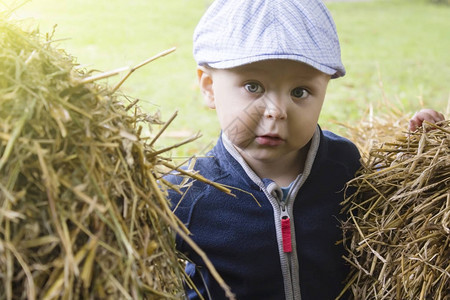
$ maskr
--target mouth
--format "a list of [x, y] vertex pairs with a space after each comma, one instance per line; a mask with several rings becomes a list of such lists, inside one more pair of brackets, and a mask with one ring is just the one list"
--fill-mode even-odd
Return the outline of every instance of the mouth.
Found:
[[264, 135], [256, 136], [256, 139], [255, 139], [258, 144], [266, 146], [278, 146], [284, 143], [284, 139], [282, 139], [279, 135], [275, 134], [266, 134]]

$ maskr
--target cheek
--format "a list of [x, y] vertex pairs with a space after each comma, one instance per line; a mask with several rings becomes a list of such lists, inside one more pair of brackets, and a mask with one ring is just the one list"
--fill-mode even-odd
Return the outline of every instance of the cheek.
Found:
[[229, 94], [229, 97], [226, 98], [216, 99], [216, 109], [218, 117], [223, 129], [224, 127], [229, 126], [234, 123], [241, 124], [250, 127], [254, 127], [257, 123], [261, 114], [257, 105], [258, 101], [252, 101], [247, 99], [243, 99], [242, 95], [237, 94]]
[[296, 114], [289, 116], [289, 120], [291, 124], [290, 128], [295, 132], [292, 134], [299, 134], [306, 137], [314, 134], [315, 129], [317, 125], [321, 109], [321, 105], [316, 105], [305, 110], [301, 110]]
[[232, 106], [231, 105], [226, 107], [220, 107], [217, 112], [219, 117], [221, 128], [231, 142], [235, 145], [241, 148], [245, 147], [252, 142], [252, 140], [256, 132], [258, 124], [257, 120], [253, 114], [252, 110], [246, 109], [242, 109], [242, 107]]
[[217, 112], [219, 120], [222, 130], [245, 132], [249, 132], [254, 131], [254, 129], [258, 124], [256, 120], [250, 111], [241, 110], [234, 107], [228, 107], [226, 108], [218, 109]]

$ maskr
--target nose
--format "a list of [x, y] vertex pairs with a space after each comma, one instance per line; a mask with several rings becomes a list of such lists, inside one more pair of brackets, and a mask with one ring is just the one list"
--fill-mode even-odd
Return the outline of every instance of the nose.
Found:
[[287, 116], [286, 109], [286, 105], [283, 100], [278, 98], [277, 100], [270, 99], [266, 99], [265, 103], [264, 116], [265, 117], [271, 119], [285, 119]]

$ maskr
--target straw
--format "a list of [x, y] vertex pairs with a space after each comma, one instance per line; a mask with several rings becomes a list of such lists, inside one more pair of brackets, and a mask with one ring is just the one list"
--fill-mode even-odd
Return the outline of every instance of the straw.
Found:
[[[154, 148], [154, 143], [166, 127], [150, 141], [140, 135], [144, 125], [162, 124], [158, 117], [144, 112], [135, 100], [116, 92], [125, 79], [113, 88], [97, 81], [129, 70], [127, 77], [138, 68], [175, 50], [169, 49], [132, 68], [122, 68], [96, 75], [79, 68], [74, 59], [63, 50], [52, 48], [51, 34], [44, 39], [36, 32], [25, 32], [13, 22], [0, 17], [0, 266], [0, 299], [183, 299], [184, 264], [175, 248], [175, 232], [182, 233], [188, 242], [192, 243], [183, 224], [172, 213], [163, 180], [157, 182], [167, 171], [169, 159], [161, 157], [170, 147], [159, 150]], [[232, 293], [211, 265], [213, 274], [231, 299]]]
[[[362, 167], [358, 176], [348, 184], [348, 191], [356, 191], [348, 196], [343, 203], [344, 210], [350, 217], [343, 223], [344, 241], [347, 251], [345, 259], [351, 266], [351, 272], [346, 288], [355, 299], [449, 299], [450, 291], [450, 156], [450, 120], [434, 124], [426, 122], [416, 132], [406, 132], [407, 121], [405, 117], [399, 118], [398, 111], [372, 122], [363, 121], [350, 129], [350, 135], [359, 136], [359, 146], [363, 154]], [[367, 138], [365, 146], [361, 134]], [[394, 124], [388, 120], [400, 120]], [[387, 142], [381, 143], [382, 138]]]

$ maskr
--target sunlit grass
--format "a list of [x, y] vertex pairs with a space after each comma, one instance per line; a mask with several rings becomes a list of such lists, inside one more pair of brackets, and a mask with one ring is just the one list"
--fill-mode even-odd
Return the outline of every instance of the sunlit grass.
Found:
[[[183, 147], [174, 155], [185, 155], [200, 154], [216, 140], [219, 130], [214, 111], [209, 110], [203, 103], [196, 84], [195, 63], [192, 58], [192, 33], [209, 0], [136, 0], [130, 1], [92, 0], [34, 0], [16, 11], [19, 16], [33, 17], [35, 24], [39, 24], [41, 32], [49, 32], [56, 23], [56, 38], [67, 39], [57, 43], [76, 57], [79, 63], [90, 69], [94, 68], [105, 71], [128, 65], [134, 65], [164, 50], [176, 46], [177, 52], [156, 61], [134, 73], [122, 87], [126, 94], [141, 99], [141, 105], [150, 112], [160, 110], [163, 119], [168, 119], [176, 109], [179, 113], [167, 134], [172, 137], [160, 141], [158, 146], [180, 140], [201, 131], [204, 135], [199, 141]], [[320, 122], [322, 126], [338, 132], [342, 129], [334, 122], [347, 122], [358, 119], [368, 108], [370, 103], [378, 104], [384, 95], [390, 102], [402, 103], [406, 113], [412, 113], [423, 105], [445, 112], [450, 91], [450, 65], [448, 29], [450, 24], [450, 6], [436, 5], [426, 0], [375, 0], [360, 2], [335, 2], [327, 4], [335, 19], [342, 46], [343, 61], [347, 69], [347, 75], [330, 83]], [[109, 79], [112, 84], [118, 81], [118, 77]]]
[[325, 124], [331, 119], [342, 121], [359, 117], [361, 111], [367, 110], [369, 103], [379, 104], [383, 97], [404, 107], [405, 111], [411, 113], [417, 110], [423, 105], [442, 111], [446, 110], [450, 89], [447, 83], [450, 79], [450, 64], [448, 30], [450, 23], [450, 6], [431, 4], [431, 1], [413, 1], [376, 1], [356, 3], [332, 3], [328, 5], [335, 18], [342, 45], [342, 56], [348, 72], [345, 77], [331, 83], [328, 94], [328, 102], [324, 108], [322, 120]]

